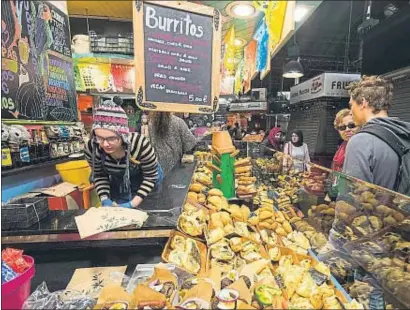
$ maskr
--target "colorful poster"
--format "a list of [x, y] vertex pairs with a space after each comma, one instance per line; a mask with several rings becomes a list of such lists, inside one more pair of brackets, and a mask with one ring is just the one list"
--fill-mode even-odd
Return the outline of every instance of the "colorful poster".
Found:
[[244, 93], [247, 93], [251, 88], [251, 82], [255, 75], [256, 71], [256, 54], [257, 44], [256, 40], [253, 40], [245, 47], [244, 52], [244, 58], [245, 62], [244, 67], [244, 75], [243, 79]]
[[288, 4], [288, 1], [269, 1], [269, 3], [265, 13], [266, 22], [268, 30], [269, 36], [270, 46], [270, 50], [273, 51], [280, 42], [282, 38], [282, 32], [284, 24], [285, 17]]
[[111, 72], [113, 83], [113, 91], [117, 92], [126, 93], [133, 93], [135, 92], [134, 88], [135, 88], [134, 82], [135, 78], [135, 70], [133, 66], [124, 65], [118, 64], [111, 64]]
[[227, 33], [224, 39], [224, 46], [225, 44], [224, 53], [224, 59], [223, 63], [225, 71], [223, 73], [227, 75], [230, 75], [234, 73], [235, 65], [234, 61], [235, 59], [235, 29], [234, 24]]
[[64, 10], [60, 10], [50, 2], [44, 1], [2, 1], [1, 11], [2, 27], [2, 66], [1, 70], [2, 76], [2, 119], [42, 120], [47, 121], [77, 121], [76, 91], [72, 66], [68, 17]]
[[266, 69], [267, 63], [267, 59], [270, 55], [268, 54], [269, 50], [268, 52], [269, 37], [266, 24], [264, 19], [263, 19], [260, 25], [255, 33], [253, 37], [257, 42], [256, 63], [256, 71], [260, 72]]
[[98, 92], [106, 92], [112, 89], [110, 78], [110, 72], [111, 68], [110, 64], [97, 64], [79, 63], [78, 68], [82, 79], [86, 89], [95, 90]]
[[242, 92], [243, 88], [243, 82], [242, 84], [244, 72], [244, 59], [242, 58], [239, 62], [237, 67], [235, 75], [235, 79], [234, 94], [238, 95], [238, 94]]

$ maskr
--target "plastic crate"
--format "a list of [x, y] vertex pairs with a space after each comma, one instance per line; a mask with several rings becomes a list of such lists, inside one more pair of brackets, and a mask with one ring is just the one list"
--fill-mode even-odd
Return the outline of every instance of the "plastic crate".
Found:
[[2, 230], [21, 228], [27, 228], [37, 223], [44, 218], [48, 216], [49, 212], [48, 199], [44, 197], [37, 197], [33, 198], [24, 198], [12, 201], [2, 206], [1, 218]]

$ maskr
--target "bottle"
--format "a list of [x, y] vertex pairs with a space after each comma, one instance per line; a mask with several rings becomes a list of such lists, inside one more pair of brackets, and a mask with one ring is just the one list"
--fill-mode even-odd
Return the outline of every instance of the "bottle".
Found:
[[1, 163], [2, 169], [6, 169], [4, 170], [11, 169], [12, 167], [12, 163], [11, 152], [10, 148], [7, 143], [2, 141], [1, 144]]
[[36, 130], [32, 130], [30, 131], [29, 132], [29, 137], [27, 142], [28, 146], [30, 162], [30, 164], [37, 164], [38, 162], [38, 158], [36, 150], [36, 146], [34, 142], [34, 131]]
[[49, 161], [51, 156], [50, 155], [50, 146], [49, 141], [45, 132], [44, 128], [40, 129], [40, 138], [43, 148], [43, 161]]
[[44, 149], [42, 141], [40, 135], [40, 130], [33, 130], [33, 138], [36, 152], [37, 158], [37, 162], [39, 162], [39, 163], [44, 161]]
[[19, 153], [22, 165], [23, 166], [27, 166], [31, 164], [30, 158], [29, 145], [29, 141], [25, 140], [20, 143]]
[[9, 146], [10, 146], [12, 163], [12, 169], [19, 168], [23, 165], [22, 161], [20, 157], [20, 148], [19, 144], [15, 143], [10, 143]]

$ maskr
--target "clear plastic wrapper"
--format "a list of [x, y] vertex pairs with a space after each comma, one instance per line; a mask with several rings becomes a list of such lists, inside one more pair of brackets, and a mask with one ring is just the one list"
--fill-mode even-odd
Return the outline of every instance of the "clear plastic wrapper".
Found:
[[[156, 264], [138, 264], [135, 269], [131, 277], [130, 277], [126, 287], [126, 291], [131, 294], [134, 290], [137, 285], [145, 282], [153, 275]], [[186, 279], [192, 277], [192, 275], [180, 269], [173, 264], [163, 264], [178, 278], [178, 286], [181, 286]]]
[[1, 265], [1, 284], [6, 283], [12, 280], [18, 276], [18, 274], [9, 266], [4, 262], [2, 260]]
[[45, 282], [44, 282], [37, 287], [37, 288], [29, 297], [23, 304], [23, 309], [88, 309], [92, 309], [95, 304], [95, 300], [92, 298], [83, 294], [83, 293], [75, 291], [64, 290], [62, 291], [50, 292]]

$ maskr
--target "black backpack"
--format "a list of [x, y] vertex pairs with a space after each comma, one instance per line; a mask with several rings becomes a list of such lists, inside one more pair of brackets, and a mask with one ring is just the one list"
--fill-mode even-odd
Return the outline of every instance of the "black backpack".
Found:
[[391, 131], [384, 127], [379, 125], [373, 124], [375, 125], [368, 125], [359, 132], [365, 132], [373, 135], [377, 137], [383, 141], [391, 147], [396, 153], [399, 157], [400, 163], [400, 167], [398, 172], [394, 190], [400, 193], [405, 195], [410, 196], [410, 148], [405, 145], [410, 145], [410, 141], [408, 139], [399, 137]]

